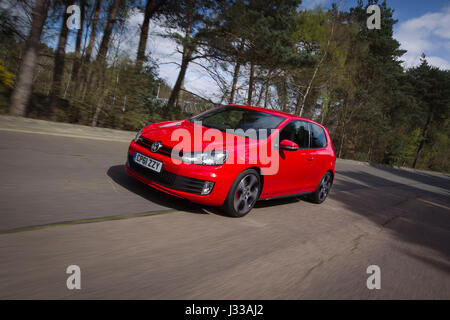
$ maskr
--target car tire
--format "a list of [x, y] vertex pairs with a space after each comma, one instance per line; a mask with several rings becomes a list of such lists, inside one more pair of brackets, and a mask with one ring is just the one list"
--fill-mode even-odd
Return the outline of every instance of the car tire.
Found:
[[242, 217], [249, 213], [254, 206], [260, 195], [262, 189], [261, 178], [258, 172], [253, 169], [248, 169], [239, 174], [235, 181], [233, 182], [223, 206], [222, 209], [226, 214], [232, 217]]
[[331, 189], [333, 181], [333, 176], [331, 172], [327, 172], [322, 178], [319, 184], [314, 193], [313, 193], [309, 196], [309, 200], [314, 203], [319, 204], [323, 203], [326, 199]]

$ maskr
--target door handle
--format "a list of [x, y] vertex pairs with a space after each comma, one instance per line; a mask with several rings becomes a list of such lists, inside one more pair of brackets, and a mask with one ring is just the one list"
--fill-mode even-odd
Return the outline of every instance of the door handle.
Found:
[[308, 157], [307, 160], [308, 161], [310, 162], [314, 160], [314, 157]]

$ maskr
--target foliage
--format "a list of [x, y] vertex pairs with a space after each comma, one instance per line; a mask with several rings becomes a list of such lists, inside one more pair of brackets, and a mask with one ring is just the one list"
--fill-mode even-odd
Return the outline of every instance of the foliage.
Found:
[[0, 59], [0, 90], [5, 89], [3, 88], [8, 88], [12, 87], [14, 79], [14, 75], [7, 70], [4, 66], [2, 61]]

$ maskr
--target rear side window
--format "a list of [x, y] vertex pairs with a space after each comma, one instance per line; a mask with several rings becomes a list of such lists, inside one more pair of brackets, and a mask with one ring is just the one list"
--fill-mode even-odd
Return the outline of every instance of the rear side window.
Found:
[[311, 141], [311, 148], [319, 149], [320, 148], [324, 148], [327, 146], [327, 142], [326, 135], [324, 131], [321, 127], [314, 124], [310, 123]]
[[280, 133], [280, 142], [286, 139], [295, 142], [301, 149], [309, 148], [309, 136], [308, 123], [303, 121], [292, 121], [283, 128]]

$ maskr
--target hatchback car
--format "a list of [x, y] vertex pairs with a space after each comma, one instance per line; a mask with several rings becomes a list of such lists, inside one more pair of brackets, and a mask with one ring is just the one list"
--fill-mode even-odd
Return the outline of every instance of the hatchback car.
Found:
[[218, 106], [186, 120], [165, 122], [148, 125], [139, 132], [129, 146], [126, 167], [128, 174], [148, 185], [171, 195], [205, 205], [222, 207], [227, 214], [234, 217], [241, 217], [247, 214], [254, 206], [257, 200], [264, 200], [305, 195], [313, 202], [322, 203], [327, 197], [332, 185], [335, 173], [335, 155], [328, 130], [323, 126], [312, 121], [292, 115], [268, 109], [236, 105]]

